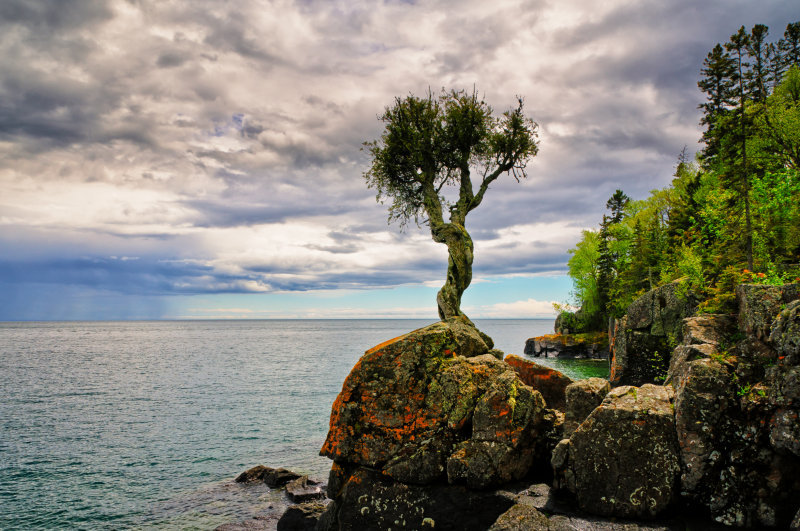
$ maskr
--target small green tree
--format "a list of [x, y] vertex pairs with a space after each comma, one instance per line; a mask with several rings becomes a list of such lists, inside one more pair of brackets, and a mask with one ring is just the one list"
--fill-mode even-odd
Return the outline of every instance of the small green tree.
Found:
[[[526, 176], [525, 169], [530, 159], [537, 154], [537, 124], [523, 114], [523, 100], [519, 97], [517, 106], [496, 117], [487, 102], [479, 98], [476, 91], [468, 92], [455, 90], [435, 96], [429, 91], [426, 97], [396, 98], [393, 106], [387, 108], [380, 118], [385, 127], [380, 139], [365, 144], [372, 157], [371, 165], [364, 175], [369, 187], [376, 189], [379, 202], [390, 197], [389, 222], [398, 221], [403, 225], [413, 219], [419, 226], [420, 222], [429, 225], [433, 241], [447, 245], [449, 256], [446, 282], [436, 296], [440, 319], [463, 315], [460, 308], [462, 294], [472, 281], [473, 242], [465, 227], [466, 215], [480, 205], [491, 183], [504, 174], [510, 174], [517, 180]], [[457, 189], [457, 200], [448, 202], [442, 190], [449, 185]], [[473, 173], [480, 175], [478, 190], [474, 189], [472, 179]], [[445, 221], [445, 211], [449, 212], [449, 221]]]

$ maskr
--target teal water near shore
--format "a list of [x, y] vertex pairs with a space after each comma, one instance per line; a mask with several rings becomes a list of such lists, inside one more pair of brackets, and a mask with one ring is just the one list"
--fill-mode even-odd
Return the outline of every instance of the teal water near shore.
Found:
[[[284, 508], [283, 494], [263, 487], [242, 487], [231, 480], [240, 472], [256, 464], [287, 467], [325, 479], [331, 463], [317, 454], [326, 434], [331, 405], [352, 365], [368, 347], [430, 323], [419, 320], [271, 320], [267, 321], [212, 321], [0, 323], [0, 529], [211, 529], [220, 524], [261, 514], [278, 513]], [[505, 352], [522, 354], [525, 338], [551, 332], [553, 320], [480, 320], [476, 322]], [[539, 360], [579, 378], [607, 374], [607, 362], [562, 360]]]

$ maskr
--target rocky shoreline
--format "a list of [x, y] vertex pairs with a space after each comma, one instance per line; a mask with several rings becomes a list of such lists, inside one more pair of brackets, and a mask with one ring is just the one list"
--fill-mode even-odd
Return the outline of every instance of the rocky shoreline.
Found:
[[329, 433], [320, 453], [334, 460], [327, 485], [328, 501], [299, 504], [288, 510], [276, 528], [327, 531], [357, 529], [445, 529], [462, 530], [585, 529], [799, 529], [800, 520], [800, 285], [777, 286], [742, 285], [738, 289], [739, 313], [734, 315], [694, 315], [694, 303], [674, 285], [663, 286], [638, 298], [611, 330], [612, 381], [596, 378], [576, 381], [524, 358], [504, 355], [466, 320], [449, 319], [370, 348], [352, 370], [332, 408]]

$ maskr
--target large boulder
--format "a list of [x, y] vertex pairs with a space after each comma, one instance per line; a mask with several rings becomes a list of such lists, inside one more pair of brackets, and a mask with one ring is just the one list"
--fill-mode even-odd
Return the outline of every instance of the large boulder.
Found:
[[[380, 470], [384, 476], [409, 484], [426, 484], [444, 480], [454, 483], [464, 482], [473, 487], [486, 487], [525, 476], [537, 453], [537, 439], [548, 427], [545, 422], [545, 402], [539, 392], [524, 384], [512, 367], [488, 353], [477, 356], [474, 348], [465, 346], [463, 338], [469, 335], [463, 330], [453, 330], [451, 323], [438, 323], [382, 344], [366, 352], [348, 376], [332, 408], [329, 433], [320, 453], [340, 465], [360, 465]], [[466, 358], [460, 354], [465, 348], [472, 357]]]
[[541, 393], [548, 407], [563, 411], [566, 405], [565, 390], [572, 383], [572, 379], [557, 370], [541, 365], [512, 354], [505, 357], [504, 361], [512, 367], [523, 382]]
[[565, 414], [564, 433], [567, 437], [573, 433], [577, 428], [591, 413], [594, 409], [600, 405], [610, 390], [610, 385], [607, 380], [600, 378], [591, 378], [577, 381], [569, 385], [565, 391], [566, 407]]
[[630, 518], [653, 518], [664, 512], [677, 498], [678, 491], [679, 457], [672, 406], [673, 392], [671, 388], [647, 384], [641, 387], [625, 386], [612, 389], [603, 401], [567, 440], [562, 441], [553, 454], [553, 463], [560, 484], [573, 492], [580, 508], [594, 514]]
[[683, 320], [695, 312], [697, 304], [695, 297], [689, 292], [683, 282], [679, 280], [659, 287], [647, 292], [634, 301], [627, 309], [626, 315], [615, 321], [611, 331], [611, 370], [609, 379], [612, 386], [625, 385], [641, 385], [645, 383], [664, 383], [672, 350], [682, 341], [683, 329]]
[[609, 353], [609, 344], [608, 335], [603, 332], [589, 332], [585, 333], [562, 334], [558, 333], [534, 337], [526, 340], [524, 351], [526, 355], [535, 357], [580, 358], [591, 358], [596, 359], [607, 358]]

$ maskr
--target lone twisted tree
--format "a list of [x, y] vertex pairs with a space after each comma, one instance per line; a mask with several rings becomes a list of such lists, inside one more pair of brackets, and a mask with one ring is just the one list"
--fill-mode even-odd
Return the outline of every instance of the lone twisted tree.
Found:
[[[537, 124], [523, 115], [523, 100], [518, 98], [517, 106], [495, 117], [492, 108], [473, 91], [454, 90], [435, 96], [430, 91], [426, 97], [396, 98], [393, 106], [387, 107], [380, 119], [386, 126], [380, 139], [365, 143], [372, 156], [371, 166], [364, 174], [369, 187], [377, 189], [377, 200], [390, 198], [389, 221], [398, 221], [403, 225], [412, 219], [429, 225], [433, 241], [447, 245], [449, 256], [446, 282], [436, 296], [441, 320], [463, 315], [460, 308], [462, 294], [472, 281], [473, 242], [465, 227], [466, 215], [479, 206], [491, 183], [504, 174], [510, 174], [518, 181], [526, 176], [525, 169], [527, 163], [537, 152]], [[457, 200], [448, 202], [443, 193], [445, 186], [454, 186], [458, 192]], [[480, 174], [480, 184], [476, 192], [473, 186], [472, 173]], [[449, 212], [449, 222], [444, 221], [445, 207]]]

